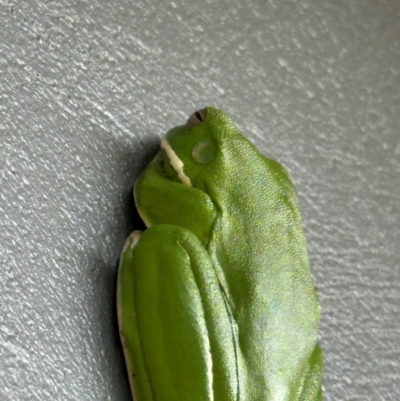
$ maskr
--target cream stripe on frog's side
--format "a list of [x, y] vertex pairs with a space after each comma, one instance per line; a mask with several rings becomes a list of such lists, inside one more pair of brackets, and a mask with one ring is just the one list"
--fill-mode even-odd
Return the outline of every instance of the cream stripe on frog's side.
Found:
[[120, 281], [121, 273], [121, 269], [123, 260], [123, 256], [128, 248], [135, 248], [140, 238], [142, 231], [136, 230], [130, 234], [125, 243], [120, 255], [120, 259], [118, 271], [117, 286], [117, 313], [119, 328], [120, 337], [123, 348], [124, 356], [127, 368], [128, 373], [128, 377], [131, 391], [135, 400], [137, 400], [133, 384], [132, 373], [132, 367], [130, 363], [130, 359], [128, 356], [128, 352], [123, 334], [121, 329], [123, 326], [122, 317], [121, 294], [121, 285]]
[[184, 164], [179, 158], [168, 142], [165, 138], [163, 138], [160, 145], [161, 147], [166, 153], [171, 165], [177, 174], [182, 183], [189, 186], [193, 186], [192, 185], [190, 178], [185, 174], [183, 170]]

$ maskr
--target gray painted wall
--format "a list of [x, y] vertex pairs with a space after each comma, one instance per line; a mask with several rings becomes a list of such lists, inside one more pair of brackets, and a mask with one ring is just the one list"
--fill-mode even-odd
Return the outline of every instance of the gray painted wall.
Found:
[[320, 340], [327, 360], [324, 375], [325, 400], [400, 400], [400, 255], [400, 9], [398, 0], [307, 1], [211, 1], [177, 0], [161, 4], [153, 0], [22, 1], [0, 0], [0, 400], [130, 400], [130, 395], [118, 335], [114, 300], [118, 256], [125, 239], [135, 225], [131, 188], [155, 147], [159, 137], [170, 127], [183, 123], [192, 111], [209, 104], [225, 109], [264, 153], [278, 160], [289, 170], [298, 189], [311, 258], [313, 273], [323, 306]]

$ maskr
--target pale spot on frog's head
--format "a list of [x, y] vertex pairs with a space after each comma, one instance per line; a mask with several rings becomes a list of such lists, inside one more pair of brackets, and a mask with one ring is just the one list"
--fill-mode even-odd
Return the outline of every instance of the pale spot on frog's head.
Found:
[[164, 137], [161, 141], [161, 148], [165, 153], [169, 160], [170, 164], [174, 170], [176, 172], [179, 179], [183, 184], [190, 186], [192, 186], [192, 184], [190, 178], [183, 172], [184, 164], [180, 158], [177, 155], [168, 142]]
[[207, 164], [214, 160], [216, 156], [217, 152], [217, 145], [213, 140], [209, 139], [208, 140], [202, 141], [197, 144], [193, 149], [192, 153], [192, 157], [195, 162], [199, 164]]

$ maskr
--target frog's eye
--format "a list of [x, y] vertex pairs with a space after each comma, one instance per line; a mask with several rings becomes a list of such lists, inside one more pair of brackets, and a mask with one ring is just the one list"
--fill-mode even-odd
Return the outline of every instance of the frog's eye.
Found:
[[200, 142], [193, 148], [192, 155], [193, 160], [198, 164], [207, 164], [214, 160], [216, 156], [217, 152], [217, 144], [212, 140], [207, 140]]
[[191, 115], [187, 121], [186, 126], [187, 128], [191, 128], [197, 125], [198, 125], [204, 121], [206, 117], [206, 109], [202, 109], [195, 112]]

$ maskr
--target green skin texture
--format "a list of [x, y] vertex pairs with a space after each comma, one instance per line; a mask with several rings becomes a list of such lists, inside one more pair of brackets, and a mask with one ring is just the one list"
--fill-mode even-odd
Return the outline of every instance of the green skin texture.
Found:
[[317, 338], [320, 315], [320, 307], [310, 273], [309, 262], [296, 193], [286, 171], [278, 163], [263, 156], [238, 130], [228, 115], [219, 109], [205, 108], [203, 121], [196, 121], [170, 130], [165, 137], [182, 163], [185, 175], [190, 178], [191, 186], [184, 183], [170, 163], [169, 153], [162, 150], [148, 166], [135, 184], [135, 199], [138, 210], [148, 229], [143, 232], [135, 231], [128, 239], [121, 255], [118, 285], [118, 315], [121, 335], [133, 397], [137, 401], [322, 401], [321, 381], [323, 361]]

